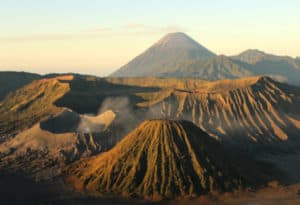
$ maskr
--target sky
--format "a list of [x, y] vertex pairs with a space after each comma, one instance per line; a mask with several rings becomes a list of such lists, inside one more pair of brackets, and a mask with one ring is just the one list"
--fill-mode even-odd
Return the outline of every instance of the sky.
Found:
[[104, 76], [111, 73], [145, 50], [165, 35], [172, 32], [184, 32], [209, 49], [218, 54], [235, 55], [247, 49], [258, 49], [278, 55], [300, 56], [300, 0], [229, 0], [225, 1], [209, 0], [111, 0], [0, 0], [0, 71], [6, 70], [25, 71], [40, 73], [67, 72], [83, 73]]

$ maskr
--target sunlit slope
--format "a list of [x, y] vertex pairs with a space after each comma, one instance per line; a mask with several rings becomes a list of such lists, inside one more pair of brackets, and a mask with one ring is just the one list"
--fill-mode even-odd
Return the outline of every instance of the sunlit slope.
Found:
[[1, 103], [0, 112], [0, 134], [9, 134], [14, 133], [19, 130], [27, 128], [31, 126], [37, 122], [61, 111], [61, 108], [55, 107], [54, 102], [66, 94], [70, 89], [68, 82], [73, 79], [73, 76], [63, 76], [61, 77], [46, 79], [36, 80], [12, 93]]
[[153, 199], [170, 198], [178, 196], [191, 196], [208, 193], [212, 191], [229, 191], [242, 187], [244, 182], [238, 172], [233, 162], [229, 161], [225, 153], [219, 143], [197, 127], [193, 123], [186, 121], [158, 120], [148, 120], [142, 123], [111, 150], [90, 159], [85, 159], [78, 163], [76, 163], [69, 168], [67, 181], [80, 191], [86, 191], [93, 194], [118, 195]]
[[[236, 140], [248, 140], [264, 144], [298, 138], [297, 136], [300, 126], [299, 108], [300, 96], [299, 88], [286, 85], [275, 81], [267, 77], [252, 77], [233, 80], [224, 80], [211, 82], [192, 80], [180, 80], [175, 86], [172, 79], [151, 79], [150, 82], [154, 83], [162, 88], [162, 90], [154, 93], [139, 93], [147, 101], [138, 104], [139, 106], [149, 108], [148, 116], [181, 119], [189, 119], [211, 134], [223, 137], [226, 139], [234, 138]], [[148, 81], [144, 79], [110, 79], [116, 83], [119, 81], [126, 84], [143, 85], [151, 86], [151, 83], [147, 84]], [[169, 81], [171, 81], [171, 87], [167, 86]]]

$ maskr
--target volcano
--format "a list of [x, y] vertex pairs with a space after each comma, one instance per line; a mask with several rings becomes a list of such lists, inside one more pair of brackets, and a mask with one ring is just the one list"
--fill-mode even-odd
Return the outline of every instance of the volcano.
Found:
[[243, 184], [243, 180], [239, 175], [236, 169], [226, 156], [226, 155], [218, 141], [208, 135], [192, 123], [188, 121], [158, 120], [147, 120], [142, 123], [111, 150], [87, 160], [82, 160], [69, 168], [67, 182], [74, 185], [77, 190], [92, 193], [110, 195], [118, 195], [134, 197], [139, 197], [153, 200], [183, 196], [191, 196], [209, 193], [213, 191], [227, 191], [237, 189]]
[[177, 65], [180, 65], [184, 63], [199, 60], [207, 59], [215, 56], [216, 55], [185, 34], [183, 33], [170, 33], [165, 36], [139, 56], [138, 56], [111, 75], [113, 77], [128, 77], [165, 76], [166, 74], [175, 72], [177, 69]]

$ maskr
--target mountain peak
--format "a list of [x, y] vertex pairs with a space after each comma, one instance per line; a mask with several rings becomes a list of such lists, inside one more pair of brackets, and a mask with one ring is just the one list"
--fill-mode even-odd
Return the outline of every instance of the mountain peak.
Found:
[[265, 52], [258, 49], [247, 49], [247, 50], [241, 53], [240, 55], [243, 54], [267, 54]]
[[170, 33], [166, 35], [162, 38], [154, 45], [159, 46], [174, 48], [197, 48], [202, 45], [197, 42], [184, 33], [180, 32], [176, 32], [178, 33]]
[[257, 58], [262, 57], [268, 55], [270, 54], [268, 54], [263, 51], [256, 49], [249, 49], [239, 54], [238, 56], [248, 58]]
[[269, 55], [264, 52], [257, 49], [249, 49], [245, 51], [236, 56], [232, 57], [235, 59], [237, 59], [243, 62], [245, 62], [249, 64], [255, 64], [260, 61], [265, 57]]
[[176, 33], [170, 33], [165, 36], [152, 46], [143, 53], [135, 58], [127, 64], [120, 68], [120, 69], [111, 75], [114, 77], [138, 77], [153, 76], [158, 77], [162, 76], [166, 73], [171, 73], [176, 71], [176, 65], [179, 65], [183, 63], [190, 62], [202, 59], [208, 59], [216, 55], [210, 51], [191, 38], [187, 35], [183, 33], [178, 32]]

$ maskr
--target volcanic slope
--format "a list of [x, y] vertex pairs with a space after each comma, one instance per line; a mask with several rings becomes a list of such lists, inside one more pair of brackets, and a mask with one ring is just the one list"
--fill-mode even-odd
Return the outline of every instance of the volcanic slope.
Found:
[[257, 145], [264, 145], [291, 140], [292, 142], [299, 141], [298, 133], [300, 129], [300, 114], [299, 110], [300, 96], [300, 88], [291, 86], [277, 82], [268, 77], [251, 77], [232, 80], [223, 80], [212, 82], [189, 79], [176, 80], [174, 79], [160, 79], [156, 78], [144, 79], [111, 79], [111, 81], [125, 84], [150, 86], [155, 84], [163, 89], [159, 92], [147, 93], [139, 93], [147, 101], [139, 103], [139, 107], [143, 107], [148, 109], [147, 117], [163, 118], [186, 119], [192, 121], [211, 135], [220, 137], [225, 140], [227, 139], [236, 143], [242, 142], [243, 145], [247, 141]]
[[[147, 120], [142, 123], [134, 130], [125, 137], [111, 150], [89, 159], [84, 159], [79, 162], [72, 165], [66, 172], [67, 176], [67, 183], [72, 185], [79, 191], [85, 191], [86, 193], [100, 195], [121, 195], [125, 197], [139, 197], [147, 199], [155, 200], [180, 196], [192, 196], [209, 193], [213, 191], [231, 191], [243, 187], [248, 183], [247, 175], [243, 174], [239, 171], [242, 166], [237, 162], [231, 160], [218, 142], [192, 123], [188, 121], [158, 120]], [[248, 174], [257, 172], [249, 160], [247, 170]], [[258, 173], [256, 179], [260, 178]]]

